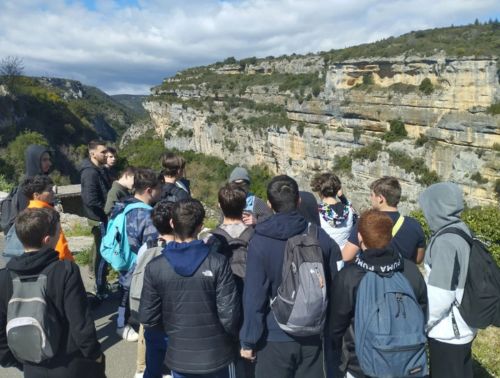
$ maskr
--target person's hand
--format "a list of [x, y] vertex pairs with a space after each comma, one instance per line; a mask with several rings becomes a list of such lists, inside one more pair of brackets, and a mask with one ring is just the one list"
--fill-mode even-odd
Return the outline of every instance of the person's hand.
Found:
[[337, 197], [339, 198], [343, 195], [342, 188], [337, 192]]
[[248, 226], [255, 225], [256, 223], [256, 219], [252, 212], [243, 212], [242, 219], [243, 223]]
[[243, 347], [240, 351], [240, 353], [241, 357], [248, 360], [253, 361], [255, 360], [255, 354], [253, 350], [251, 349], [243, 349]]

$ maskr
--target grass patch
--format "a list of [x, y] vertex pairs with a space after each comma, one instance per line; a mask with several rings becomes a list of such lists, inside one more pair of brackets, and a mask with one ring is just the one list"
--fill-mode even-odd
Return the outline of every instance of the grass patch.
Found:
[[477, 336], [472, 345], [472, 352], [476, 363], [474, 365], [474, 377], [479, 378], [500, 377], [500, 359], [497, 352], [500, 350], [500, 328], [490, 327], [479, 331]]
[[66, 232], [65, 231], [65, 236], [67, 237], [88, 236], [92, 236], [91, 231], [92, 227], [85, 222], [81, 222], [83, 223], [77, 223], [73, 225], [73, 227]]
[[74, 259], [77, 264], [81, 266], [86, 266], [90, 264], [91, 257], [90, 256], [90, 249], [86, 249], [74, 254]]
[[350, 155], [353, 160], [368, 160], [372, 162], [376, 161], [378, 157], [379, 152], [381, 152], [383, 148], [381, 143], [376, 141], [361, 148], [356, 149], [351, 151]]

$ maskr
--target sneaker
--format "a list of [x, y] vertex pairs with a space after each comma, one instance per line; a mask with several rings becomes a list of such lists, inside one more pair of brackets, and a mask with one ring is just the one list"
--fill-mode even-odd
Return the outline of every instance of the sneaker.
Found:
[[138, 333], [128, 324], [123, 327], [119, 328], [117, 328], [116, 332], [123, 340], [131, 342], [137, 342], [138, 340]]
[[144, 372], [136, 372], [134, 376], [134, 378], [143, 378], [144, 374]]

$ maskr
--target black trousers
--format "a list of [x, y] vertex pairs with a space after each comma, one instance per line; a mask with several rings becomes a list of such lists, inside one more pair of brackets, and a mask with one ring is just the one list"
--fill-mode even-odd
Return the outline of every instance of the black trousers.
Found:
[[91, 231], [94, 238], [94, 243], [91, 250], [90, 263], [89, 267], [95, 279], [96, 294], [101, 294], [105, 292], [107, 287], [107, 276], [109, 268], [109, 264], [101, 257], [100, 251], [100, 247], [102, 236], [105, 231], [103, 223], [94, 222], [98, 224], [93, 226]]
[[47, 367], [36, 365], [24, 364], [24, 378], [82, 378], [105, 378], [105, 361], [98, 363], [96, 361], [87, 359], [82, 357], [72, 357], [65, 363], [51, 367]]
[[320, 342], [319, 338], [317, 343], [312, 343], [304, 344], [296, 342], [267, 342], [263, 349], [259, 350], [257, 354], [255, 373], [256, 378], [324, 378], [325, 374], [323, 364], [323, 353], [321, 340]]
[[471, 348], [472, 342], [462, 345], [448, 344], [429, 338], [430, 366], [431, 377], [436, 378], [473, 378], [472, 359]]

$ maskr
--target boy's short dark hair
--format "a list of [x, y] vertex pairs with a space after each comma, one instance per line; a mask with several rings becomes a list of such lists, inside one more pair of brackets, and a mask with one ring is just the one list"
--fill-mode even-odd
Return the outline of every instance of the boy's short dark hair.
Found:
[[401, 194], [402, 190], [399, 181], [395, 177], [389, 176], [385, 176], [378, 179], [371, 183], [370, 190], [377, 195], [381, 195], [385, 198], [388, 205], [392, 207], [396, 207], [399, 203], [401, 198]]
[[170, 201], [162, 200], [155, 205], [153, 209], [151, 217], [153, 224], [158, 231], [161, 235], [165, 235], [172, 234], [173, 230], [171, 226], [170, 221], [172, 219], [173, 209], [175, 203]]
[[280, 175], [274, 177], [267, 186], [267, 196], [272, 208], [276, 212], [285, 212], [295, 210], [297, 209], [299, 198], [299, 190], [297, 182], [292, 178], [286, 175]]
[[134, 177], [134, 188], [135, 192], [140, 194], [144, 192], [148, 188], [155, 188], [161, 185], [162, 181], [158, 175], [154, 171], [150, 169], [139, 168], [135, 170]]
[[184, 158], [171, 152], [167, 152], [162, 155], [161, 160], [161, 164], [163, 168], [162, 174], [166, 176], [173, 177], [177, 175], [179, 171], [185, 169], [186, 162]]
[[187, 238], [193, 238], [197, 236], [196, 233], [197, 228], [202, 225], [205, 217], [205, 211], [201, 202], [195, 199], [184, 199], [175, 203], [173, 210], [172, 218], [174, 230], [174, 234], [178, 236], [183, 240]]
[[20, 241], [25, 248], [41, 248], [43, 244], [42, 242], [45, 235], [54, 236], [57, 230], [58, 225], [60, 222], [60, 217], [58, 212], [51, 208], [28, 208], [18, 213], [15, 223], [15, 231]]
[[242, 217], [242, 213], [246, 206], [246, 194], [245, 190], [241, 188], [238, 184], [233, 183], [229, 183], [219, 189], [218, 196], [218, 201], [221, 209], [225, 217], [233, 219], [238, 219]]
[[102, 140], [91, 140], [88, 144], [88, 150], [90, 151], [94, 150], [99, 146], [106, 146], [106, 142]]
[[34, 193], [41, 193], [54, 185], [53, 181], [49, 176], [45, 175], [37, 175], [35, 176], [26, 178], [22, 183], [21, 186], [23, 194], [29, 199], [33, 199]]
[[113, 154], [113, 155], [117, 155], [117, 151], [116, 148], [109, 146], [107, 146], [107, 152]]
[[134, 176], [136, 171], [136, 168], [131, 166], [127, 166], [129, 167], [124, 168], [120, 173], [119, 177], [123, 177], [125, 175]]
[[330, 173], [322, 173], [314, 176], [310, 183], [312, 191], [318, 193], [323, 197], [336, 197], [337, 193], [341, 188], [341, 182], [337, 175]]
[[361, 235], [363, 244], [368, 248], [382, 249], [388, 246], [392, 239], [393, 220], [385, 213], [377, 210], [369, 210], [362, 213], [359, 220], [358, 231]]

